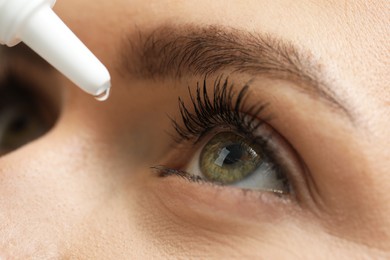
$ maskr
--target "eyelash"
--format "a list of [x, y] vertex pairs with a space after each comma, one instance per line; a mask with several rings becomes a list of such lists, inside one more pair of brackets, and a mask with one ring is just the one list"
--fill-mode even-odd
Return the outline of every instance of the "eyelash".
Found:
[[[194, 112], [190, 112], [182, 98], [179, 97], [179, 108], [181, 116], [182, 125], [176, 120], [171, 118], [172, 124], [179, 138], [175, 138], [176, 143], [180, 143], [184, 141], [195, 140], [194, 144], [198, 143], [209, 131], [217, 127], [227, 127], [240, 133], [254, 142], [267, 142], [263, 138], [256, 137], [252, 134], [263, 124], [265, 120], [271, 120], [263, 115], [268, 104], [262, 104], [254, 105], [248, 108], [245, 113], [242, 112], [245, 105], [247, 96], [249, 89], [249, 84], [245, 84], [238, 93], [234, 92], [234, 84], [230, 83], [228, 78], [223, 79], [223, 75], [214, 80], [213, 97], [211, 100], [207, 90], [207, 82], [204, 78], [202, 86], [198, 81], [195, 96], [194, 96], [189, 87], [189, 92], [190, 98]], [[258, 119], [263, 117], [263, 121]]]
[[[254, 135], [257, 129], [265, 123], [271, 121], [271, 116], [265, 113], [267, 106], [266, 102], [251, 106], [245, 109], [247, 98], [249, 91], [249, 84], [245, 84], [238, 92], [234, 92], [235, 85], [229, 82], [229, 78], [224, 78], [221, 76], [214, 81], [213, 95], [211, 100], [208, 91], [207, 82], [205, 78], [202, 84], [198, 82], [196, 88], [195, 95], [188, 89], [192, 106], [193, 112], [190, 111], [181, 97], [178, 99], [182, 125], [175, 119], [171, 118], [172, 124], [176, 132], [173, 136], [174, 140], [179, 144], [193, 141], [192, 146], [197, 144], [211, 131], [217, 128], [223, 128], [239, 134], [243, 136], [253, 144], [257, 144], [262, 146], [263, 150], [272, 161], [277, 161], [275, 151], [269, 147], [268, 142], [272, 137]], [[159, 177], [166, 177], [174, 175], [181, 177], [191, 182], [202, 183], [213, 185], [219, 185], [206, 180], [199, 176], [195, 176], [185, 171], [162, 166], [152, 167], [157, 172]], [[284, 172], [280, 166], [274, 165], [274, 170]]]

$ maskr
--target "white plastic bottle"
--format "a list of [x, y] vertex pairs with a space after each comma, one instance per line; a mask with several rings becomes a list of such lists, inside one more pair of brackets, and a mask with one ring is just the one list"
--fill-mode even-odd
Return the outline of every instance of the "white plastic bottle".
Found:
[[33, 50], [82, 89], [102, 101], [108, 98], [111, 85], [109, 72], [105, 67], [88, 49], [71, 31], [53, 11], [52, 8], [56, 0], [0, 0], [0, 44], [6, 45], [11, 47], [22, 41]]

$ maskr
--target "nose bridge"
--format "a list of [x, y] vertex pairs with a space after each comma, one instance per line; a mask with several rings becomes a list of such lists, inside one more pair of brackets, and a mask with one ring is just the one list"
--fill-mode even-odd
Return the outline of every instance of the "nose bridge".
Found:
[[[107, 192], [101, 172], [89, 162], [93, 156], [86, 155], [86, 145], [77, 140], [49, 134], [5, 156], [0, 159], [0, 228], [1, 232], [0, 243], [4, 252], [13, 252], [20, 256], [27, 255], [37, 257], [42, 254], [46, 257], [50, 251], [55, 259], [62, 249], [57, 247], [65, 241], [68, 241], [80, 224], [95, 211], [96, 205], [101, 204]], [[46, 241], [44, 248], [41, 241]], [[3, 245], [10, 246], [4, 249]]]
[[2, 230], [10, 228], [9, 233], [18, 226], [30, 225], [31, 229], [38, 228], [46, 228], [50, 230], [60, 231], [70, 225], [74, 225], [92, 211], [96, 205], [101, 203], [112, 189], [110, 183], [114, 183], [107, 171], [108, 166], [96, 162], [101, 161], [93, 143], [86, 140], [81, 136], [65, 132], [58, 128], [58, 132], [54, 131], [27, 145], [5, 156], [0, 158], [0, 212], [0, 226]]
[[[49, 133], [15, 151], [0, 158], [0, 186], [8, 185], [10, 189], [18, 190], [30, 198], [29, 193], [55, 193], [55, 189], [61, 187], [64, 183], [69, 182], [77, 175], [81, 181], [83, 172], [88, 172], [89, 163], [87, 163], [89, 159], [85, 151], [87, 146], [76, 138], [74, 139], [54, 133]], [[0, 193], [8, 190], [4, 188], [0, 188]]]

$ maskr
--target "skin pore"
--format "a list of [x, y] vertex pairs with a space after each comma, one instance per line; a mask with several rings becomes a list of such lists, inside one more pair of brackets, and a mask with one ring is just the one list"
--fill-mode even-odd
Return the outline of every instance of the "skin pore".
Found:
[[[54, 126], [38, 139], [0, 157], [0, 259], [130, 259], [171, 258], [342, 259], [388, 258], [390, 254], [390, 154], [388, 146], [390, 135], [389, 17], [390, 7], [388, 1], [287, 1], [181, 1], [69, 0], [57, 2], [55, 11], [110, 70], [112, 78], [112, 96], [104, 103], [97, 102], [47, 66], [41, 65], [21, 46], [12, 51], [2, 50], [1, 67], [13, 66], [15, 73], [29, 82], [28, 87], [43, 96]], [[280, 138], [284, 153], [296, 166], [287, 176], [294, 192], [286, 197], [263, 191], [244, 191], [237, 187], [194, 182], [177, 175], [158, 177], [155, 166], [167, 166], [176, 170], [189, 171], [187, 166], [197, 160], [197, 154], [218, 129], [206, 133], [203, 140], [193, 146], [194, 140], [185, 140], [178, 145], [174, 140], [177, 136], [171, 118], [184, 128], [178, 101], [179, 96], [189, 110], [194, 110], [189, 94], [205, 81], [208, 95], [213, 96], [217, 79], [227, 80], [236, 94], [248, 84], [249, 92], [240, 111], [265, 122]], [[250, 113], [250, 107], [263, 104], [267, 107], [260, 113]]]

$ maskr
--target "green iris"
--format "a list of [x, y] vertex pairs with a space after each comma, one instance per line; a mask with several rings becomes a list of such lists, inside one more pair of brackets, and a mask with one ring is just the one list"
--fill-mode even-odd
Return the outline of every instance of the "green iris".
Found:
[[214, 136], [205, 146], [200, 156], [200, 168], [205, 178], [213, 182], [224, 184], [229, 184], [237, 182], [252, 174], [262, 163], [264, 159], [261, 152], [263, 150], [258, 145], [248, 142], [247, 138], [235, 134], [231, 132], [221, 132]]

